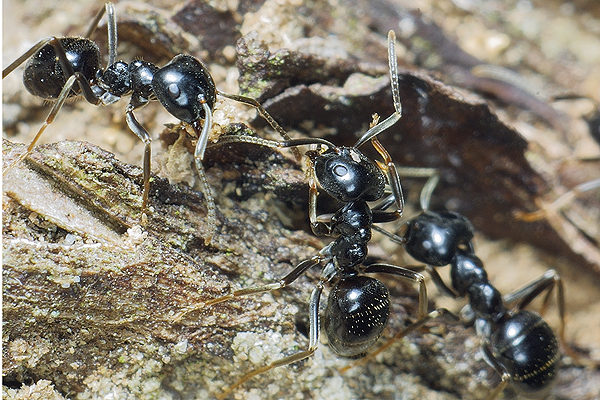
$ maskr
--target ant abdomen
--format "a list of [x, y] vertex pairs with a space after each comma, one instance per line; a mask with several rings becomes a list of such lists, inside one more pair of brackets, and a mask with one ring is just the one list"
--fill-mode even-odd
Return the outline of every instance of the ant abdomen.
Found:
[[333, 287], [328, 298], [328, 302], [324, 317], [324, 325], [332, 350], [340, 356], [349, 357], [357, 357], [363, 355], [379, 338], [388, 320], [390, 308], [389, 291], [379, 280], [365, 276], [351, 276], [339, 280]]
[[[57, 99], [68, 78], [63, 71], [62, 67], [53, 45], [47, 44], [38, 51], [28, 61], [24, 70], [23, 81], [25, 88], [33, 95], [46, 99]], [[82, 74], [88, 81], [94, 78], [99, 68], [100, 62], [100, 51], [95, 42], [85, 38], [69, 37], [58, 39], [64, 48], [67, 58], [74, 71]], [[73, 96], [78, 93], [77, 86], [74, 86], [68, 96]]]
[[494, 356], [507, 371], [511, 375], [512, 381], [519, 391], [529, 396], [538, 397], [543, 397], [549, 389], [556, 373], [557, 363], [560, 357], [558, 342], [552, 330], [540, 315], [525, 310], [521, 310], [498, 323], [491, 336], [490, 343]]

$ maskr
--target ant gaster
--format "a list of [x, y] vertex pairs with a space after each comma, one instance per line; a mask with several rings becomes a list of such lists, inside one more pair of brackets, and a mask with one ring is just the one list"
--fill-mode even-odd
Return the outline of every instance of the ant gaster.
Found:
[[[277, 282], [233, 291], [229, 294], [190, 308], [180, 313], [178, 319], [192, 311], [246, 295], [268, 292], [286, 287], [312, 267], [320, 266], [322, 270], [319, 281], [311, 294], [309, 309], [309, 344], [307, 349], [249, 372], [219, 395], [223, 399], [234, 389], [260, 373], [307, 358], [316, 350], [319, 340], [319, 303], [325, 284], [332, 284], [323, 318], [324, 329], [334, 352], [344, 357], [358, 357], [364, 355], [380, 336], [388, 320], [390, 309], [389, 291], [382, 282], [364, 274], [379, 273], [391, 274], [417, 284], [419, 288], [419, 318], [425, 317], [427, 310], [427, 294], [423, 275], [403, 267], [381, 263], [363, 265], [367, 255], [367, 245], [371, 238], [371, 230], [375, 223], [393, 221], [401, 216], [403, 201], [398, 174], [389, 154], [375, 136], [398, 121], [401, 115], [394, 31], [388, 33], [388, 49], [390, 76], [395, 112], [385, 120], [373, 126], [365, 132], [353, 147], [338, 147], [323, 139], [315, 138], [299, 139], [279, 142], [246, 136], [224, 136], [217, 144], [240, 142], [252, 143], [273, 147], [288, 147], [313, 144], [327, 147], [325, 151], [318, 150], [307, 152], [310, 178], [309, 217], [313, 231], [317, 234], [335, 237], [333, 241], [322, 249], [312, 258], [302, 261], [289, 273]], [[332, 215], [316, 217], [317, 184], [327, 193], [344, 205]], [[357, 148], [369, 140], [382, 157], [384, 162], [374, 162], [360, 152]], [[384, 204], [373, 209], [366, 203], [379, 200]], [[386, 198], [386, 181], [391, 189], [391, 194]], [[385, 211], [392, 203], [397, 207], [392, 211]]]
[[[114, 5], [109, 2], [97, 13], [84, 37], [51, 37], [40, 41], [3, 70], [3, 78], [27, 60], [23, 80], [26, 88], [31, 94], [55, 102], [45, 121], [26, 150], [6, 171], [28, 156], [47, 126], [54, 120], [67, 98], [82, 95], [87, 102], [96, 105], [107, 105], [118, 101], [124, 96], [130, 95], [131, 99], [125, 110], [126, 122], [131, 131], [144, 143], [142, 213], [142, 218], [147, 210], [150, 185], [151, 161], [151, 136], [136, 118], [133, 112], [153, 100], [158, 100], [166, 110], [178, 119], [192, 126], [198, 137], [194, 157], [202, 191], [206, 199], [208, 224], [211, 236], [215, 228], [216, 216], [214, 201], [202, 164], [209, 134], [212, 127], [212, 111], [217, 94], [254, 107], [285, 140], [291, 139], [287, 134], [256, 100], [243, 96], [227, 94], [217, 90], [212, 77], [205, 66], [193, 56], [181, 54], [176, 56], [166, 65], [161, 68], [149, 62], [136, 60], [128, 64], [122, 61], [116, 61], [117, 31]], [[100, 67], [100, 49], [90, 38], [106, 11], [107, 18], [108, 44], [108, 65], [104, 70]], [[296, 152], [299, 159], [300, 153]]]
[[[556, 285], [560, 320], [559, 337], [564, 345], [564, 318], [565, 312], [563, 283], [556, 271], [550, 269], [541, 277], [515, 292], [503, 296], [489, 281], [482, 261], [475, 255], [472, 243], [473, 227], [467, 218], [455, 212], [434, 212], [428, 210], [429, 197], [422, 198], [421, 205], [425, 211], [405, 223], [402, 235], [395, 237], [412, 257], [427, 265], [410, 269], [417, 271], [424, 269], [431, 275], [434, 282], [443, 292], [455, 298], [466, 297], [469, 302], [462, 313], [474, 321], [477, 334], [482, 338], [482, 347], [486, 362], [501, 375], [501, 383], [489, 394], [488, 399], [495, 399], [510, 382], [523, 394], [536, 397], [544, 396], [551, 386], [560, 356], [557, 339], [552, 330], [539, 314], [522, 309], [542, 293], [546, 292], [541, 310], [546, 308], [552, 291]], [[425, 324], [429, 320], [445, 315], [455, 316], [445, 309], [438, 309], [401, 331], [380, 348], [368, 355], [369, 359], [387, 348], [395, 341]], [[450, 264], [451, 287], [447, 286], [435, 268]], [[344, 370], [363, 362], [364, 359], [343, 369]]]

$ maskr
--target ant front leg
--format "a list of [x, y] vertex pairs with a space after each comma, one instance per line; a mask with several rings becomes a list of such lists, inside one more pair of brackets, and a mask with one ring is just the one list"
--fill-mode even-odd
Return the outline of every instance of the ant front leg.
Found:
[[209, 134], [212, 128], [212, 111], [203, 95], [199, 100], [204, 110], [204, 123], [201, 130], [199, 128], [199, 121], [195, 121], [192, 125], [197, 135], [198, 139], [195, 149], [194, 156], [196, 169], [199, 179], [200, 186], [206, 202], [207, 212], [207, 222], [208, 228], [205, 242], [209, 244], [216, 230], [216, 225], [217, 221], [216, 214], [216, 208], [213, 194], [207, 179], [203, 164], [205, 150], [207, 146]]
[[[395, 166], [395, 169], [399, 177], [408, 178], [427, 178], [426, 182], [422, 188], [420, 194], [420, 206], [423, 211], [428, 211], [429, 209], [431, 197], [440, 179], [438, 170], [436, 168], [418, 167], [411, 167]], [[385, 210], [389, 208], [396, 201], [395, 196], [391, 191], [391, 189], [386, 189], [386, 193], [391, 193], [373, 208], [374, 211]]]
[[390, 155], [376, 137], [372, 137], [371, 141], [374, 147], [383, 158], [383, 162], [376, 161], [380, 169], [386, 174], [396, 206], [396, 210], [391, 212], [395, 215], [397, 220], [402, 215], [404, 204], [404, 200], [402, 190], [398, 173]]
[[317, 215], [317, 202], [319, 191], [318, 193], [317, 179], [315, 174], [315, 170], [313, 162], [310, 157], [307, 157], [308, 180], [309, 192], [308, 208], [309, 214], [309, 218], [311, 229], [314, 235], [319, 237], [320, 236], [329, 235], [331, 231], [331, 217], [327, 218]]
[[397, 171], [400, 176], [408, 178], [427, 178], [426, 182], [422, 188], [420, 194], [420, 206], [423, 211], [428, 211], [429, 209], [431, 197], [440, 179], [438, 170], [436, 168], [402, 167], [397, 167]]
[[[268, 122], [270, 126], [278, 132], [285, 141], [289, 141], [293, 139], [289, 135], [275, 120], [264, 108], [257, 100], [249, 97], [238, 95], [229, 94], [219, 91], [217, 91], [218, 94], [224, 97], [249, 105], [257, 109], [260, 115]], [[291, 148], [292, 151], [297, 161], [298, 161], [302, 158], [302, 154], [300, 152], [297, 148]]]

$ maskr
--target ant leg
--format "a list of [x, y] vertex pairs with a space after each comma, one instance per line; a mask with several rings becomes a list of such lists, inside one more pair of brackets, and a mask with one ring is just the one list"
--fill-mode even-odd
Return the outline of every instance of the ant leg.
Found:
[[462, 297], [458, 293], [447, 285], [443, 280], [437, 271], [434, 266], [427, 265], [426, 270], [431, 277], [434, 283], [439, 290], [448, 296], [455, 299]]
[[320, 298], [323, 288], [323, 282], [319, 282], [312, 292], [309, 307], [309, 322], [310, 326], [309, 331], [309, 344], [308, 349], [275, 361], [266, 366], [255, 369], [247, 373], [243, 376], [234, 384], [225, 389], [223, 392], [217, 395], [217, 399], [225, 399], [229, 393], [252, 378], [260, 374], [268, 371], [277, 367], [291, 364], [309, 357], [313, 354], [318, 346], [319, 336], [319, 318], [318, 314], [319, 308]]
[[105, 6], [106, 10], [107, 18], [108, 46], [108, 60], [107, 67], [114, 64], [116, 60], [117, 38], [117, 30], [115, 12], [113, 3], [107, 2]]
[[216, 224], [217, 220], [216, 215], [216, 206], [214, 201], [214, 197], [205, 172], [202, 162], [197, 158], [195, 158], [196, 171], [199, 178], [200, 188], [203, 194], [204, 198], [206, 202], [207, 213], [206, 215], [208, 228], [205, 239], [205, 244], [209, 244], [212, 240], [213, 235], [216, 231]]
[[395, 111], [395, 112], [383, 121], [370, 129], [355, 143], [354, 147], [357, 148], [373, 138], [383, 131], [394, 125], [402, 116], [402, 109], [399, 92], [398, 71], [397, 59], [395, 49], [395, 42], [396, 38], [393, 30], [388, 31], [388, 58], [392, 95]]
[[[435, 189], [439, 181], [439, 174], [437, 169], [433, 168], [407, 167], [395, 166], [398, 176], [410, 178], [428, 178], [420, 193], [420, 205], [423, 211], [427, 211], [429, 208], [430, 200]], [[391, 193], [383, 199], [381, 202], [372, 208], [373, 211], [380, 210], [385, 210], [391, 206], [395, 201], [394, 195], [389, 188], [386, 188], [386, 193]]]
[[564, 288], [562, 280], [557, 272], [551, 269], [539, 278], [522, 288], [514, 292], [508, 294], [503, 297], [504, 302], [508, 304], [516, 303], [515, 309], [520, 310], [527, 306], [532, 301], [544, 291], [546, 292], [542, 305], [541, 314], [545, 312], [547, 307], [553, 290], [556, 285], [557, 289], [557, 299], [560, 324], [559, 336], [563, 344], [566, 343], [564, 334], [565, 328], [565, 309]]
[[520, 219], [527, 222], [534, 222], [544, 218], [549, 214], [556, 213], [559, 211], [570, 202], [574, 200], [576, 197], [584, 192], [600, 188], [600, 179], [595, 179], [580, 184], [560, 196], [550, 204], [543, 206], [538, 210], [533, 212], [525, 212], [517, 211], [515, 214], [516, 218]]
[[208, 140], [209, 135], [212, 128], [212, 111], [208, 105], [205, 98], [202, 96], [199, 100], [203, 108], [205, 115], [205, 120], [201, 132], [198, 132], [199, 121], [197, 121], [193, 124], [192, 124], [196, 132], [198, 139], [195, 150], [194, 157], [202, 162], [204, 159], [204, 154], [207, 146]]
[[395, 110], [397, 114], [402, 115], [402, 107], [400, 99], [399, 89], [398, 74], [398, 68], [396, 52], [395, 47], [396, 38], [395, 33], [392, 29], [388, 33], [388, 60], [390, 76], [390, 80], [392, 91], [392, 96]]
[[138, 122], [133, 113], [134, 108], [131, 104], [126, 107], [126, 122], [131, 131], [144, 143], [143, 174], [143, 184], [144, 186], [142, 198], [142, 205], [141, 218], [143, 219], [147, 212], [147, 208], [149, 196], [150, 184], [151, 162], [151, 137], [145, 128]]
[[268, 292], [283, 288], [290, 284], [305, 272], [313, 266], [319, 264], [322, 260], [322, 255], [317, 255], [308, 260], [304, 260], [289, 273], [277, 282], [275, 282], [261, 286], [246, 288], [234, 291], [227, 295], [219, 298], [212, 299], [204, 304], [206, 306], [210, 306], [229, 300], [247, 295]]
[[59, 38], [53, 37], [49, 43], [54, 49], [64, 75], [66, 79], [75, 75], [80, 88], [85, 99], [90, 103], [96, 105], [100, 104], [101, 100], [98, 96], [96, 96], [91, 88], [89, 83], [83, 75], [79, 72], [75, 72], [66, 55], [66, 53]]
[[381, 263], [376, 263], [368, 265], [364, 270], [365, 273], [383, 273], [392, 274], [406, 280], [417, 283], [419, 288], [418, 318], [424, 318], [427, 314], [428, 297], [425, 283], [425, 279], [423, 275], [410, 269], [394, 265]]
[[383, 162], [375, 160], [380, 169], [386, 173], [395, 201], [396, 210], [391, 213], [396, 214], [396, 219], [399, 218], [403, 211], [404, 205], [404, 200], [400, 181], [396, 167], [387, 151], [375, 136], [371, 140], [374, 147], [383, 158]]
[[325, 139], [319, 138], [313, 138], [293, 139], [284, 141], [280, 141], [265, 139], [253, 136], [243, 135], [226, 135], [220, 137], [218, 142], [206, 147], [213, 147], [233, 143], [249, 143], [272, 148], [285, 148], [306, 145], [310, 145], [314, 144], [319, 145], [325, 145], [331, 148], [337, 147]]
[[435, 268], [435, 267], [428, 265], [406, 265], [401, 268], [407, 269], [411, 271], [418, 272], [426, 271], [431, 277], [434, 283], [439, 290], [450, 297], [456, 298], [462, 297], [457, 293], [445, 283]]
[[311, 258], [301, 262], [289, 273], [278, 281], [263, 285], [235, 290], [224, 296], [212, 299], [197, 306], [193, 306], [182, 311], [175, 318], [176, 322], [180, 321], [183, 317], [193, 311], [198, 310], [207, 306], [211, 306], [217, 304], [240, 297], [273, 291], [283, 288], [290, 284], [305, 272], [312, 267], [319, 264], [323, 260], [323, 256], [320, 254]]
[[511, 377], [504, 367], [497, 361], [490, 349], [489, 343], [484, 343], [482, 346], [484, 357], [488, 364], [498, 372], [501, 376], [501, 381], [492, 391], [486, 398], [486, 400], [493, 400], [497, 398], [503, 391], [506, 387], [510, 381]]
[[71, 89], [76, 81], [80, 82], [86, 80], [78, 71], [68, 78], [57, 98], [44, 122], [31, 142], [24, 153], [19, 156], [16, 160], [3, 170], [4, 173], [11, 169], [27, 157], [32, 151], [40, 137], [47, 127], [51, 124], [69, 96]]
[[398, 340], [421, 327], [430, 320], [446, 316], [452, 317], [451, 318], [458, 323], [459, 319], [455, 314], [444, 308], [440, 308], [433, 311], [411, 324], [388, 340], [380, 347], [376, 350], [368, 354], [361, 359], [355, 361], [340, 369], [340, 373], [344, 373], [352, 368], [366, 364], [370, 360], [393, 345]]
[[19, 66], [42, 48], [51, 42], [55, 37], [49, 37], [51, 38], [42, 39], [14, 61], [7, 67], [3, 69], [2, 76], [3, 79], [13, 71]]
[[420, 205], [423, 211], [428, 211], [432, 194], [436, 187], [439, 181], [439, 171], [435, 168], [429, 168], [397, 167], [398, 174], [403, 177], [412, 178], [428, 178], [420, 193]]
[[195, 121], [192, 125], [196, 133], [198, 138], [194, 154], [195, 164], [202, 192], [206, 201], [208, 230], [205, 242], [209, 244], [216, 230], [216, 208], [213, 194], [207, 179], [203, 165], [204, 155], [208, 140], [208, 137], [212, 128], [212, 111], [204, 98], [200, 98], [200, 102], [203, 108], [205, 115], [204, 123], [201, 132], [199, 128], [199, 121]]
[[[259, 113], [269, 124], [273, 129], [279, 133], [284, 140], [289, 141], [293, 139], [289, 135], [275, 120], [264, 108], [257, 100], [249, 97], [238, 95], [228, 94], [217, 90], [218, 94], [230, 99], [249, 105], [257, 109]], [[300, 152], [296, 149], [292, 147], [292, 151], [295, 157], [299, 161], [302, 156]]]
[[404, 245], [406, 243], [406, 239], [403, 237], [390, 232], [376, 225], [372, 225], [372, 229], [384, 235], [394, 242], [398, 244]]
[[108, 60], [107, 67], [114, 64], [116, 60], [117, 36], [117, 32], [115, 12], [114, 5], [110, 2], [106, 2], [105, 7], [101, 7], [91, 22], [83, 37], [90, 38], [96, 30], [99, 23], [106, 12], [107, 18], [108, 48]]
[[316, 236], [320, 236], [329, 235], [331, 232], [330, 217], [329, 222], [317, 216], [317, 206], [318, 190], [314, 167], [311, 159], [307, 158], [309, 194], [308, 208], [309, 212], [309, 219], [312, 232]]

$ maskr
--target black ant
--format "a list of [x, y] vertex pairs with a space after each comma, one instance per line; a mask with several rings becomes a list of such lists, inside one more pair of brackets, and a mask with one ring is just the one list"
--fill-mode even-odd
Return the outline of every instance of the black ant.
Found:
[[[276, 367], [296, 362], [312, 355], [318, 346], [319, 336], [319, 307], [321, 295], [326, 283], [332, 284], [324, 314], [323, 324], [332, 350], [343, 357], [356, 357], [364, 355], [380, 336], [388, 320], [390, 309], [389, 291], [382, 282], [364, 274], [379, 273], [391, 274], [419, 285], [419, 318], [424, 318], [427, 311], [427, 294], [423, 275], [410, 269], [383, 263], [363, 265], [367, 255], [367, 245], [371, 238], [371, 229], [375, 223], [394, 221], [400, 217], [403, 207], [403, 200], [398, 173], [389, 154], [375, 136], [398, 121], [401, 115], [394, 31], [388, 33], [388, 49], [390, 76], [395, 113], [377, 125], [377, 119], [368, 131], [364, 133], [353, 147], [339, 147], [323, 139], [313, 138], [290, 140], [281, 142], [246, 136], [224, 136], [216, 145], [235, 142], [253, 143], [273, 147], [288, 147], [313, 144], [327, 147], [325, 151], [318, 150], [306, 152], [310, 169], [310, 188], [309, 215], [312, 229], [318, 235], [333, 236], [335, 240], [320, 250], [317, 255], [301, 262], [289, 273], [276, 282], [233, 291], [229, 294], [182, 311], [176, 319], [180, 319], [189, 312], [243, 296], [277, 290], [288, 286], [309, 269], [316, 266], [322, 266], [320, 278], [311, 295], [309, 309], [309, 344], [307, 349], [247, 373], [217, 397], [224, 398], [234, 389], [253, 377]], [[324, 191], [344, 205], [333, 215], [316, 217], [317, 183]], [[359, 151], [357, 147], [370, 140], [374, 147], [383, 158], [382, 162], [374, 162]], [[373, 209], [366, 202], [382, 201]], [[391, 189], [391, 195], [386, 197], [386, 181]], [[385, 211], [392, 203], [397, 207], [392, 211]]]
[[[134, 111], [153, 100], [158, 100], [166, 110], [178, 119], [192, 126], [198, 138], [194, 154], [196, 169], [200, 179], [201, 189], [206, 199], [208, 226], [215, 230], [216, 214], [214, 200], [203, 169], [202, 163], [212, 123], [212, 109], [218, 95], [255, 107], [261, 115], [284, 139], [289, 140], [289, 136], [255, 99], [237, 95], [227, 94], [217, 90], [212, 77], [205, 66], [193, 56], [182, 54], [176, 55], [170, 62], [161, 68], [149, 62], [136, 60], [128, 64], [122, 61], [116, 61], [117, 33], [115, 10], [112, 3], [108, 2], [97, 14], [83, 37], [51, 37], [40, 41], [3, 70], [3, 78], [27, 60], [23, 79], [26, 89], [34, 95], [55, 102], [47, 117], [26, 150], [16, 161], [6, 168], [5, 172], [28, 156], [47, 126], [52, 123], [67, 98], [83, 95], [86, 101], [95, 105], [109, 105], [128, 95], [132, 97], [125, 111], [126, 123], [133, 133], [144, 143], [142, 213], [143, 219], [147, 210], [150, 186], [151, 136], [134, 116]], [[108, 64], [104, 70], [100, 65], [100, 52], [97, 44], [89, 38], [96, 29], [105, 12], [107, 16], [108, 46]]]
[[[501, 383], [489, 394], [488, 399], [495, 399], [511, 381], [521, 393], [532, 396], [542, 396], [547, 393], [555, 376], [560, 355], [557, 338], [552, 330], [539, 314], [522, 309], [542, 293], [546, 292], [541, 312], [546, 309], [553, 289], [557, 287], [558, 308], [560, 319], [559, 338], [569, 352], [564, 337], [564, 319], [565, 313], [564, 290], [561, 278], [555, 270], [549, 270], [541, 277], [515, 292], [503, 296], [489, 281], [483, 263], [475, 254], [472, 243], [473, 227], [466, 217], [454, 212], [433, 212], [427, 210], [405, 223], [403, 235], [394, 237], [412, 257], [427, 267], [410, 268], [416, 271], [426, 269], [439, 289], [454, 298], [467, 297], [470, 303], [462, 310], [474, 323], [476, 331], [483, 341], [482, 346], [486, 362], [501, 375]], [[396, 335], [380, 348], [368, 355], [369, 359], [387, 348], [395, 341], [425, 324], [429, 320], [445, 315], [454, 315], [444, 309], [437, 309]], [[434, 268], [450, 264], [451, 287], [447, 286]], [[345, 367], [342, 371], [364, 362], [364, 359]], [[426, 210], [429, 204], [428, 198], [422, 204]]]

